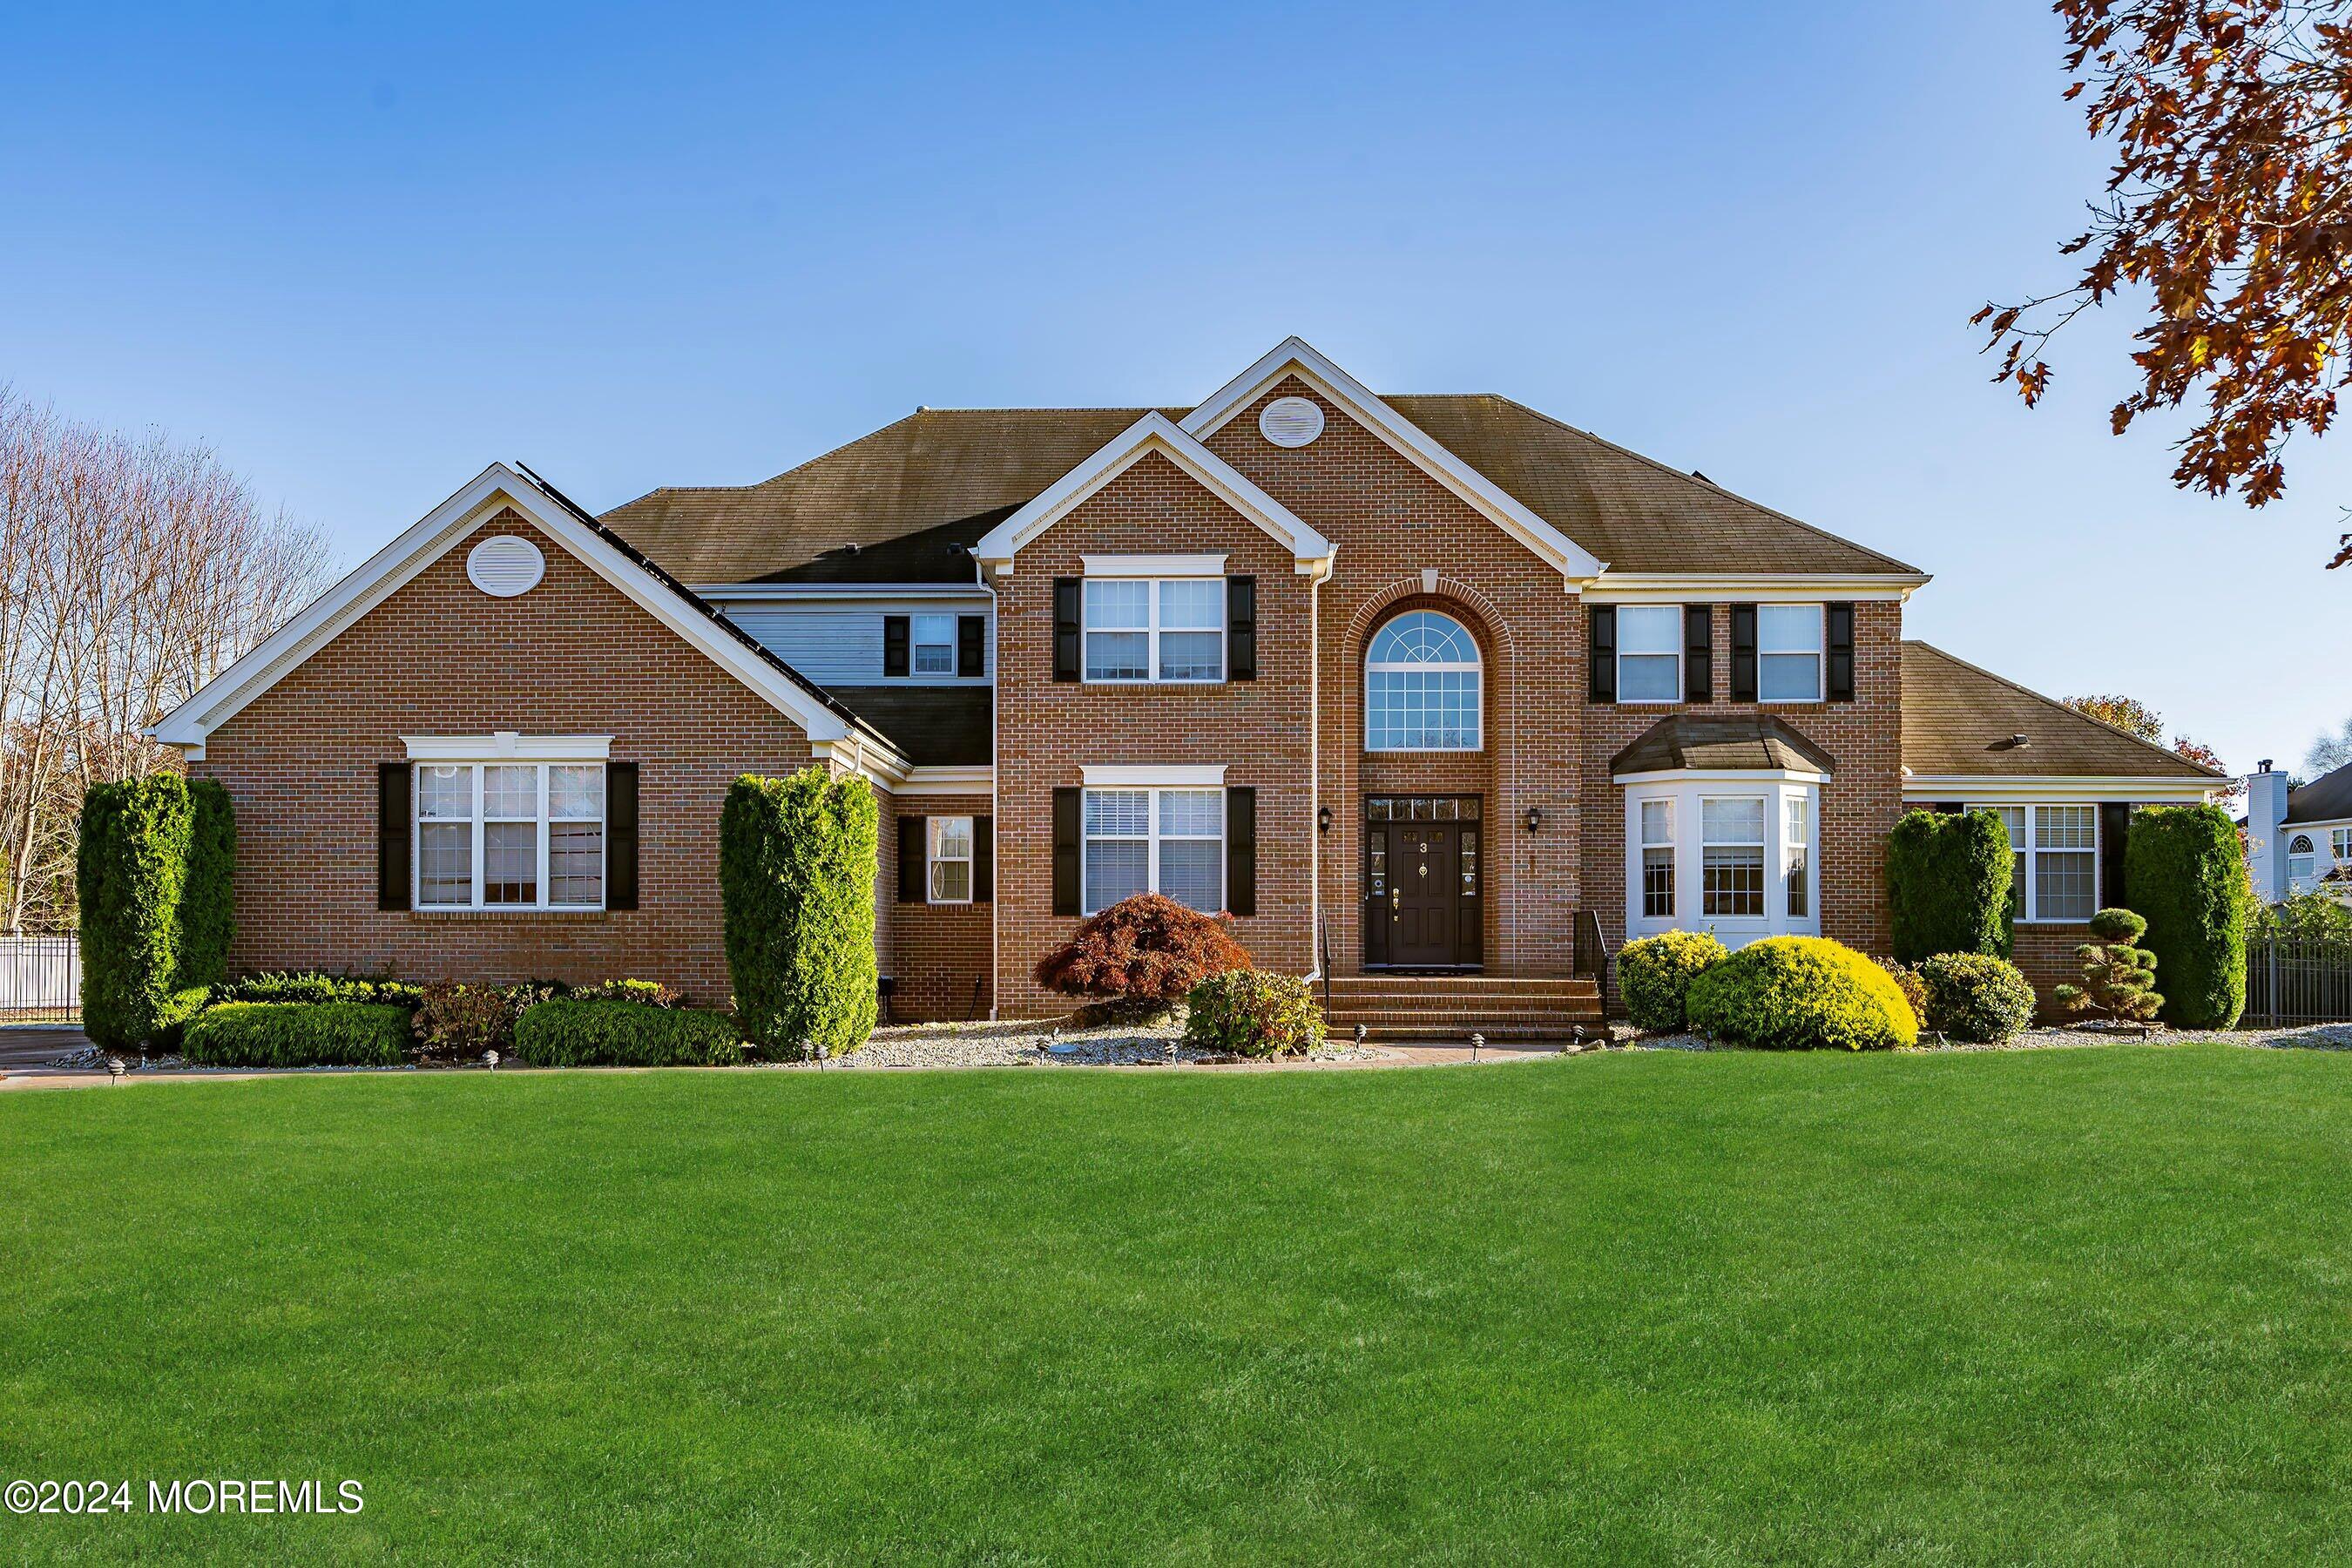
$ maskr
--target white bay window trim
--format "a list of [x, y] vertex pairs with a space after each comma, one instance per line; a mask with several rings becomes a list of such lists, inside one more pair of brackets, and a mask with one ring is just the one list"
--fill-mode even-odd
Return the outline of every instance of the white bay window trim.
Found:
[[[1820, 862], [1819, 779], [1798, 774], [1715, 773], [1655, 775], [1624, 786], [1626, 926], [1629, 940], [1673, 930], [1709, 931], [1731, 947], [1772, 935], [1819, 935], [1820, 889], [1825, 881]], [[1708, 851], [1716, 851], [1715, 910], [1738, 908], [1748, 913], [1709, 912]], [[1661, 889], [1656, 878], [1665, 865], [1671, 865], [1671, 889]], [[1748, 877], [1760, 876], [1760, 901], [1746, 890]]]

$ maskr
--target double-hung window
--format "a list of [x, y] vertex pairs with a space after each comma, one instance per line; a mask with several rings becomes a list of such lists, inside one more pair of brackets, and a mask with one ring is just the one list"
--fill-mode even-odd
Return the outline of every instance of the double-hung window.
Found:
[[1139, 892], [1155, 891], [1198, 911], [1213, 913], [1223, 909], [1225, 794], [1221, 789], [1155, 788], [1151, 789], [1087, 789], [1083, 802], [1083, 913], [1093, 914]]
[[1226, 583], [1220, 578], [1087, 578], [1084, 586], [1085, 678], [1091, 682], [1207, 683], [1223, 680], [1225, 670]]
[[910, 616], [911, 671], [917, 675], [952, 675], [956, 673], [957, 652], [957, 617], [952, 615], [915, 615]]
[[1700, 806], [1702, 838], [1702, 912], [1708, 917], [1752, 918], [1765, 915], [1765, 796], [1702, 796]]
[[1762, 605], [1757, 610], [1758, 694], [1763, 702], [1818, 702], [1823, 700], [1822, 684], [1825, 605]]
[[606, 834], [604, 766], [600, 763], [505, 762], [425, 762], [415, 764], [415, 907], [421, 909], [594, 910], [604, 900]]
[[1684, 694], [1682, 666], [1685, 613], [1681, 605], [1622, 605], [1616, 610], [1617, 659], [1617, 696], [1619, 702], [1671, 702], [1680, 700]]
[[927, 822], [927, 870], [928, 901], [934, 904], [957, 904], [971, 902], [974, 835], [974, 819], [969, 816], [932, 816]]
[[2332, 858], [2337, 867], [2352, 865], [2352, 828], [2337, 827], [2331, 830], [2331, 844]]
[[2013, 856], [2012, 905], [2018, 919], [2031, 922], [2084, 921], [2096, 911], [2098, 896], [2098, 807], [2087, 805], [2009, 805], [1972, 807], [1999, 813], [2010, 835]]
[[1645, 800], [1640, 805], [1642, 848], [1641, 871], [1641, 904], [1643, 919], [1673, 919], [1675, 912], [1675, 886], [1677, 872], [1674, 798]]
[[1792, 794], [1785, 797], [1785, 829], [1783, 838], [1787, 913], [1793, 921], [1810, 919], [1811, 888], [1811, 800], [1807, 795]]

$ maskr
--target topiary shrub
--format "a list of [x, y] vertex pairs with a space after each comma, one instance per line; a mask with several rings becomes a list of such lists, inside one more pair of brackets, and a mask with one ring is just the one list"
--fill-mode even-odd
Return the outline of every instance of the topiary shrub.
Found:
[[1716, 1038], [1757, 1047], [1781, 1049], [1830, 1048], [1856, 1050], [1910, 1047], [1917, 1042], [1917, 1019], [1893, 978], [1879, 964], [1832, 940], [1785, 936], [1759, 941], [1734, 952], [1695, 980], [1687, 995], [1689, 1024]]
[[1925, 1025], [1927, 1003], [1927, 991], [1916, 968], [1888, 957], [1874, 957], [1874, 961], [1893, 979], [1915, 1015]]
[[2166, 998], [2155, 991], [2157, 954], [2136, 945], [2147, 929], [2147, 922], [2133, 910], [2114, 908], [2097, 910], [2087, 924], [2096, 941], [2079, 945], [2074, 952], [2081, 963], [2082, 984], [2060, 984], [2053, 989], [2054, 999], [2068, 1011], [2101, 1013], [2113, 1021], [2146, 1023], [2158, 1017]]
[[83, 1029], [97, 1045], [111, 1050], [142, 1050], [184, 1017], [190, 1005], [183, 996], [180, 911], [194, 816], [185, 779], [165, 773], [143, 779], [96, 784], [86, 793], [80, 823], [77, 861]]
[[2167, 1022], [2189, 1028], [2227, 1028], [2235, 1023], [2245, 1007], [2248, 891], [2235, 828], [2227, 813], [2216, 805], [2148, 806], [2134, 814], [2126, 843], [2125, 879], [2132, 908], [2147, 920], [2146, 947], [2159, 962], [2166, 1001], [2162, 1016]]
[[1971, 1043], [1996, 1044], [2010, 1039], [2032, 1023], [2037, 1003], [2033, 989], [2014, 964], [1989, 954], [1964, 952], [1932, 955], [1916, 966], [1916, 979], [1924, 994], [1924, 1008], [1914, 1003], [1924, 1026], [1950, 1038]]
[[1163, 896], [1147, 893], [1129, 897], [1081, 922], [1070, 939], [1036, 963], [1034, 975], [1040, 985], [1064, 994], [1167, 1004], [1181, 1000], [1202, 979], [1253, 966], [1251, 956], [1233, 936], [1225, 919], [1201, 914]]
[[2008, 956], [2013, 934], [2010, 910], [2012, 851], [2005, 825], [1997, 813], [1976, 811], [1948, 815], [1913, 809], [1899, 819], [1889, 837], [1887, 883], [1895, 958], [1912, 963], [1937, 953], [1972, 952]]
[[1686, 994], [1693, 981], [1729, 955], [1727, 947], [1710, 932], [1671, 931], [1627, 942], [1617, 956], [1617, 982], [1631, 1022], [1638, 1028], [1652, 1031], [1678, 1031], [1686, 1026]]
[[1305, 1054], [1319, 1046], [1325, 1037], [1323, 1018], [1306, 981], [1295, 975], [1243, 968], [1212, 975], [1196, 983], [1186, 994], [1187, 1011], [1185, 1044], [1204, 1051], [1222, 1051], [1255, 1058]]
[[526, 1009], [513, 1026], [513, 1054], [526, 1063], [543, 1067], [734, 1065], [743, 1060], [741, 1036], [733, 1019], [723, 1014], [657, 1005], [639, 1001], [564, 997], [540, 1003]]
[[865, 1044], [877, 1018], [878, 996], [875, 917], [878, 814], [872, 791], [862, 779], [833, 779], [822, 769], [811, 768], [782, 779], [739, 778], [730, 791], [720, 822], [720, 878], [725, 913], [725, 938], [736, 1012], [743, 1035], [772, 1056], [792, 1059], [850, 1053]]
[[191, 1064], [225, 1067], [293, 1068], [321, 1066], [398, 1066], [404, 1062], [410, 1037], [410, 1014], [397, 1005], [352, 1003], [281, 1003], [239, 1002], [211, 1007], [188, 1021], [182, 1034], [181, 1055]]

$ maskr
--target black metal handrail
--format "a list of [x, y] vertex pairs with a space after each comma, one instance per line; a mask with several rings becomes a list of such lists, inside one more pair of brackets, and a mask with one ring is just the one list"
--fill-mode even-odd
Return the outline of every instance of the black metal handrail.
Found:
[[1324, 1011], [1328, 1018], [1332, 1004], [1331, 981], [1331, 962], [1328, 925], [1328, 917], [1318, 912], [1318, 945]]
[[1579, 910], [1575, 918], [1572, 964], [1575, 974], [1593, 976], [1597, 982], [1603, 1019], [1610, 1014], [1610, 971], [1613, 953], [1596, 911]]

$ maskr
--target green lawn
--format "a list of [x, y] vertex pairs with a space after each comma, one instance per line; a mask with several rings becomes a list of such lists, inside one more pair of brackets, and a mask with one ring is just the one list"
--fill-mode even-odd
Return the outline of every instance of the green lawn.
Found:
[[0, 1477], [324, 1477], [365, 1484], [358, 1518], [0, 1519], [0, 1559], [271, 1553], [299, 1558], [1029, 1561], [1432, 1560], [2282, 1561], [2341, 1553], [2352, 1529], [2352, 1058], [2231, 1048], [2113, 1049], [1869, 1058], [1653, 1053], [1475, 1069], [1296, 1074], [432, 1074], [0, 1094]]

